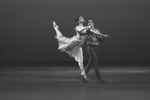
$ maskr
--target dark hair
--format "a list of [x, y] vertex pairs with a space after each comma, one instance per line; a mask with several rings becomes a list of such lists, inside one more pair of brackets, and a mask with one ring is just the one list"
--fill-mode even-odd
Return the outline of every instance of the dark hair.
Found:
[[94, 24], [96, 22], [91, 18], [89, 18], [88, 21], [91, 20], [93, 21]]
[[79, 23], [78, 20], [79, 22], [79, 18], [78, 16], [75, 20], [75, 21], [78, 25]]

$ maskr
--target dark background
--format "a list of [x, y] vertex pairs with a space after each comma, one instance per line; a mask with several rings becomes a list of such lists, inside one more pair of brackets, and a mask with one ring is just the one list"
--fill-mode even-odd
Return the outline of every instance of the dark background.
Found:
[[[150, 0], [0, 0], [0, 46], [1, 52], [0, 56], [2, 62], [43, 62], [41, 61], [48, 62], [70, 61], [74, 61], [74, 59], [69, 57], [68, 54], [61, 52], [57, 50], [58, 45], [55, 36], [55, 32], [52, 26], [52, 22], [54, 19], [60, 27], [60, 31], [67, 37], [71, 37], [76, 34], [74, 28], [76, 25], [74, 19], [81, 15], [87, 20], [90, 17], [94, 19], [96, 23], [95, 27], [99, 29], [103, 33], [111, 36], [104, 42], [99, 45], [98, 52], [98, 56], [100, 61], [110, 61], [114, 62], [121, 61], [137, 62], [150, 61], [150, 14]], [[86, 42], [83, 47], [84, 51], [84, 57], [86, 62], [88, 60], [88, 56], [86, 50]], [[83, 24], [86, 25], [87, 23]]]

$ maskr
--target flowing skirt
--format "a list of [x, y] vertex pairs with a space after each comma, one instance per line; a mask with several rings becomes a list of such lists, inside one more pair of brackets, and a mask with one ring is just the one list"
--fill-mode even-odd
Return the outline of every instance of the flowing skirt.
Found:
[[83, 63], [83, 54], [82, 47], [81, 47], [83, 44], [84, 40], [79, 40], [76, 35], [71, 38], [66, 38], [68, 37], [63, 36], [59, 30], [56, 30], [56, 34], [57, 33], [55, 37], [58, 41], [58, 50], [62, 50], [60, 51], [65, 52], [69, 54], [69, 56], [74, 58], [75, 60], [75, 61]]

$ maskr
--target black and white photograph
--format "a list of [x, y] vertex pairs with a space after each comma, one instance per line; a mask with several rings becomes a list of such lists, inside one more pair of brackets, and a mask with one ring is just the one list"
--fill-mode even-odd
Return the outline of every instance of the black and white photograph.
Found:
[[0, 100], [150, 100], [150, 0], [0, 0]]

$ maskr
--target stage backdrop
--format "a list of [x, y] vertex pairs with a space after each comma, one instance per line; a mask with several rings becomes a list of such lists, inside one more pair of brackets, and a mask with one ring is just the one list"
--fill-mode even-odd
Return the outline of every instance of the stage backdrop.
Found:
[[[84, 17], [87, 22], [87, 18], [93, 18], [95, 21], [95, 27], [99, 29], [101, 33], [110, 35], [110, 38], [107, 38], [105, 42], [101, 43], [98, 48], [98, 56], [99, 60], [104, 61], [146, 61], [150, 60], [150, 1], [148, 0], [0, 0], [0, 45], [1, 53], [0, 57], [1, 61], [74, 61], [74, 59], [69, 57], [68, 54], [61, 52], [57, 50], [58, 44], [55, 38], [55, 32], [52, 25], [52, 21], [56, 21], [59, 26], [60, 31], [67, 37], [71, 37], [76, 34], [74, 29], [76, 25], [74, 20], [80, 15]], [[86, 42], [83, 47], [85, 60], [88, 60], [88, 56], [86, 50]], [[84, 25], [88, 24], [85, 21]]]

